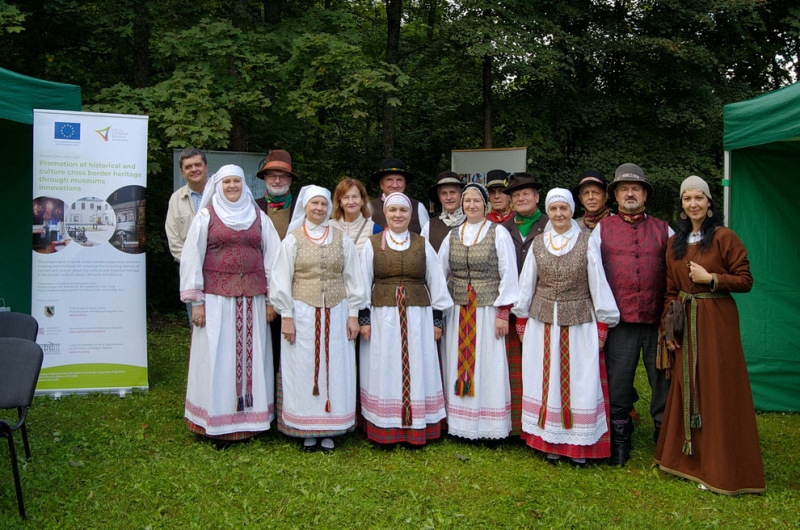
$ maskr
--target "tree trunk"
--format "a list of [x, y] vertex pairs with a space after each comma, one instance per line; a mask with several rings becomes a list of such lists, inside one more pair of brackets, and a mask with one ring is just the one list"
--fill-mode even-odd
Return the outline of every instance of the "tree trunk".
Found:
[[483, 125], [483, 148], [488, 149], [492, 148], [492, 103], [491, 99], [492, 85], [492, 56], [486, 54], [483, 58], [482, 71], [482, 103]]
[[[386, 63], [393, 65], [397, 65], [399, 57], [400, 30], [402, 14], [402, 0], [385, 0], [387, 16], [387, 30]], [[385, 159], [391, 157], [393, 152], [395, 139], [396, 108], [384, 102], [383, 131], [383, 155]]]
[[134, 88], [144, 88], [148, 86], [150, 61], [149, 50], [149, 42], [151, 31], [151, 26], [149, 18], [149, 7], [148, 2], [142, 1], [133, 1], [134, 14], [133, 25], [133, 58], [134, 62], [133, 73], [133, 84]]

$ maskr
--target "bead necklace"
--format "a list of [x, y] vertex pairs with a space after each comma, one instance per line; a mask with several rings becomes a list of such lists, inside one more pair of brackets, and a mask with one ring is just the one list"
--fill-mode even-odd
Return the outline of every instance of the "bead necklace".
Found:
[[309, 233], [306, 227], [306, 223], [303, 223], [303, 231], [307, 239], [313, 243], [320, 245], [324, 242], [327, 237], [329, 233], [330, 225], [326, 226], [322, 236], [317, 238], [312, 237]]
[[[484, 218], [476, 234], [472, 244], [474, 246], [477, 242], [480, 234], [483, 228], [487, 221], [486, 217]], [[464, 234], [465, 228], [468, 223], [464, 223], [461, 228], [460, 233], [460, 239], [462, 244], [464, 244]]]
[[549, 239], [550, 245], [553, 250], [558, 251], [562, 250], [564, 248], [570, 243], [572, 236], [566, 239], [566, 241], [560, 247], [556, 247], [553, 241], [552, 235], [551, 231], [548, 235], [549, 235]]
[[401, 241], [399, 241], [395, 240], [392, 236], [392, 232], [388, 229], [387, 232], [388, 236], [392, 242], [396, 245], [401, 246], [405, 244], [408, 241], [410, 236], [410, 232], [407, 232], [407, 234], [405, 238]]

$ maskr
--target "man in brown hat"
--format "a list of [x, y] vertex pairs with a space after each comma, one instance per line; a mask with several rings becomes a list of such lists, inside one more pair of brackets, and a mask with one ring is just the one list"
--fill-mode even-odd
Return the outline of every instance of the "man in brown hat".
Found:
[[429, 197], [432, 202], [441, 204], [442, 210], [440, 215], [431, 219], [429, 223], [422, 228], [421, 235], [426, 238], [433, 248], [438, 252], [442, 242], [452, 228], [460, 225], [465, 221], [465, 216], [460, 207], [461, 197], [461, 192], [464, 186], [459, 175], [451, 171], [444, 171], [437, 176], [437, 182], [429, 188]]
[[646, 179], [640, 167], [630, 162], [617, 167], [614, 180], [608, 187], [608, 192], [614, 196], [619, 206], [618, 215], [606, 217], [599, 222], [592, 233], [592, 244], [600, 248], [606, 276], [620, 312], [620, 324], [609, 330], [605, 346], [611, 418], [611, 465], [624, 466], [630, 457], [633, 424], [630, 413], [636, 399], [634, 379], [641, 351], [652, 392], [650, 411], [655, 427], [654, 440], [658, 437], [670, 383], [665, 378], [663, 371], [656, 368], [658, 334], [666, 287], [666, 272], [665, 257], [667, 241], [674, 231], [665, 222], [646, 214], [645, 202], [653, 193], [653, 187]]
[[[382, 196], [370, 201], [373, 221], [382, 228], [386, 226], [386, 220], [383, 211], [383, 201], [385, 197], [394, 192], [404, 193], [406, 185], [413, 179], [413, 173], [407, 171], [405, 163], [398, 159], [385, 159], [381, 164], [381, 169], [371, 175], [372, 182], [378, 184], [382, 192]], [[408, 230], [420, 235], [422, 229], [430, 220], [427, 212], [420, 202], [410, 197], [412, 205], [412, 215]]]
[[571, 190], [576, 202], [581, 204], [584, 209], [584, 216], [577, 219], [576, 220], [582, 231], [591, 233], [599, 221], [611, 214], [607, 190], [607, 180], [603, 173], [597, 170], [587, 170], [579, 175], [578, 184]]
[[264, 166], [259, 170], [256, 176], [264, 181], [266, 185], [266, 195], [256, 200], [257, 206], [264, 211], [272, 222], [281, 240], [285, 237], [294, 209], [294, 203], [290, 185], [298, 178], [292, 171], [291, 155], [286, 150], [272, 150], [267, 154]]
[[497, 223], [502, 223], [510, 219], [513, 214], [510, 203], [510, 196], [504, 192], [507, 182], [508, 171], [496, 169], [489, 171], [486, 175], [486, 186], [489, 193], [489, 200], [493, 210], [485, 217], [491, 221]]
[[[176, 263], [180, 263], [183, 248], [190, 225], [197, 212], [208, 177], [208, 167], [206, 155], [197, 148], [187, 148], [179, 156], [179, 163], [180, 171], [185, 180], [186, 184], [174, 192], [170, 197], [165, 222], [165, 229], [170, 251]], [[191, 302], [187, 302], [186, 306], [191, 326]]]
[[[537, 182], [534, 176], [526, 172], [518, 172], [510, 174], [504, 192], [509, 197], [515, 213], [502, 224], [511, 235], [515, 247], [518, 273], [520, 273], [526, 257], [535, 237], [543, 232], [549, 218], [538, 209], [539, 193], [543, 185]], [[517, 319], [512, 313], [509, 318], [509, 330], [506, 339], [511, 395], [511, 410], [512, 428], [511, 435], [521, 435], [522, 395], [522, 346], [516, 325]]]

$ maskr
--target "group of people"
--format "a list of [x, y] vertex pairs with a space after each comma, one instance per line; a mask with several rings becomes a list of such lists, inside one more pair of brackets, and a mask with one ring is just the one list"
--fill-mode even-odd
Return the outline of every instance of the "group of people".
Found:
[[[637, 164], [621, 164], [610, 183], [600, 171], [584, 171], [573, 189], [551, 188], [539, 210], [541, 185], [531, 173], [494, 170], [486, 174], [486, 184], [464, 183], [457, 173], [443, 171], [430, 188], [430, 201], [441, 205], [441, 213], [431, 219], [422, 204], [403, 193], [414, 176], [399, 159], [387, 159], [370, 178], [383, 193], [371, 202], [361, 181], [347, 177], [332, 192], [318, 185], [304, 185], [295, 197], [290, 186], [298, 180], [287, 151], [271, 150], [257, 176], [266, 182], [266, 196], [255, 201], [238, 166], [226, 165], [208, 179], [206, 157], [196, 149], [181, 154], [181, 169], [188, 184], [174, 193], [166, 220], [170, 249], [180, 265], [180, 289], [193, 325], [185, 413], [188, 429], [224, 445], [268, 430], [274, 418], [281, 433], [300, 439], [304, 451], [333, 451], [337, 437], [360, 427], [374, 443], [419, 446], [446, 433], [490, 444], [517, 435], [554, 465], [563, 460], [581, 468], [590, 460], [607, 459], [610, 465], [624, 466], [630, 457], [636, 392], [634, 378], [641, 351], [652, 392], [650, 412], [654, 423], [655, 461], [664, 471], [698, 482], [698, 487], [728, 494], [764, 491], [764, 480], [753, 406], [732, 292], [748, 292], [752, 285], [746, 251], [734, 233], [723, 226], [706, 182], [694, 175], [683, 182], [679, 195], [682, 211], [676, 232], [665, 222], [647, 214], [645, 204], [655, 191]], [[580, 202], [585, 215], [574, 220]]]

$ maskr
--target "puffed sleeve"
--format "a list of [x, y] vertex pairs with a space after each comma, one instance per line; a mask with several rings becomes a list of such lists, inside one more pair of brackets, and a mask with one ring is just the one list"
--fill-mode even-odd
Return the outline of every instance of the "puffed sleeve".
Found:
[[511, 311], [520, 319], [527, 319], [529, 316], [530, 307], [535, 291], [538, 274], [538, 267], [533, 251], [527, 253], [527, 255], [524, 261], [523, 267], [519, 277], [519, 297], [516, 303]]
[[360, 257], [360, 268], [365, 289], [365, 308], [369, 308], [371, 300], [369, 296], [372, 290], [374, 275], [374, 262], [373, 245], [368, 241], [361, 250]]
[[344, 259], [342, 276], [346, 288], [348, 304], [348, 317], [354, 317], [358, 316], [359, 309], [366, 307], [366, 290], [358, 254], [354, 244], [350, 238], [342, 234], [343, 240], [343, 249]]
[[443, 240], [440, 246], [439, 250], [437, 254], [439, 260], [442, 267], [443, 273], [447, 280], [450, 276], [451, 272], [449, 264], [450, 246], [450, 234], [448, 234]]
[[435, 310], [447, 310], [453, 306], [453, 301], [448, 291], [444, 274], [436, 252], [426, 240], [425, 244], [426, 260], [426, 281], [431, 300], [431, 307]]
[[[268, 285], [272, 271], [281, 243], [279, 236], [271, 220], [259, 209], [258, 211], [260, 218], [262, 228], [261, 233], [261, 246], [264, 269]], [[267, 294], [267, 303], [269, 303], [269, 288]]]
[[278, 251], [273, 263], [269, 286], [270, 300], [276, 311], [283, 317], [293, 318], [294, 300], [291, 292], [297, 249], [297, 243], [293, 234], [289, 233], [280, 244]]
[[207, 209], [203, 209], [194, 218], [190, 226], [181, 256], [180, 269], [180, 296], [182, 301], [204, 301], [204, 288], [203, 265], [207, 248], [208, 230], [210, 218]]
[[519, 295], [519, 279], [517, 274], [516, 261], [516, 253], [511, 235], [503, 226], [496, 225], [495, 230], [495, 245], [498, 258], [498, 266], [500, 279], [499, 294], [493, 305], [496, 307], [511, 306], [517, 303]]
[[590, 238], [587, 253], [587, 268], [589, 287], [597, 319], [597, 321], [610, 327], [616, 326], [619, 322], [620, 314], [610, 287], [607, 280], [600, 255], [600, 249], [596, 246], [597, 241]]
[[425, 227], [430, 221], [430, 217], [423, 204], [420, 202], [417, 209], [418, 213], [418, 219], [421, 227]]

